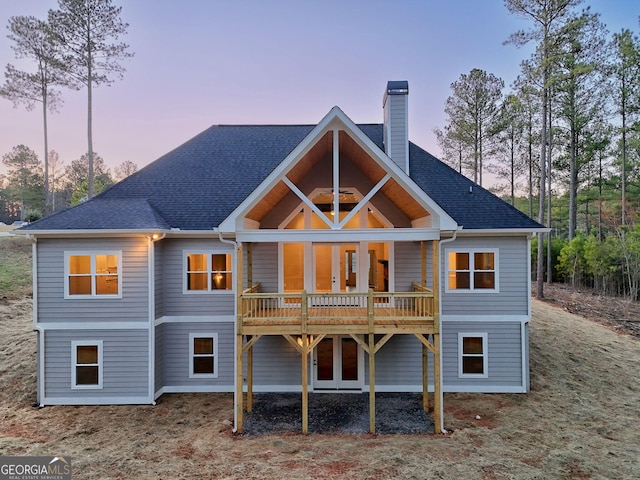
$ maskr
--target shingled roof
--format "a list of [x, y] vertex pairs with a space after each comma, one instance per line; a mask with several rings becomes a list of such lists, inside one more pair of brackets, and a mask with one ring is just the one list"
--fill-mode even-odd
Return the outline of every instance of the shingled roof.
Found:
[[[90, 200], [26, 226], [21, 230], [140, 230], [177, 228], [181, 230], [209, 230], [218, 225], [264, 180], [311, 131], [316, 125], [219, 125], [211, 127], [149, 165]], [[464, 229], [541, 229], [539, 224], [491, 193], [475, 184], [421, 148], [410, 142], [410, 177]], [[359, 128], [382, 150], [383, 126], [379, 124], [359, 124]]]

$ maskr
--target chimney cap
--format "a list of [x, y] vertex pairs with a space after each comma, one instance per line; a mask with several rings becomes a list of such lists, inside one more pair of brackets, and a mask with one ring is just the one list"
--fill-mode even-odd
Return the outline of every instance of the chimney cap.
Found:
[[408, 81], [404, 80], [402, 81], [388, 81], [386, 91], [387, 95], [405, 95], [409, 93]]

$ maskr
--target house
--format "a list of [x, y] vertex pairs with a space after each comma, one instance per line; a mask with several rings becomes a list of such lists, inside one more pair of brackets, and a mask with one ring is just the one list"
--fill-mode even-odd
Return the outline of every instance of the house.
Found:
[[336, 106], [316, 125], [215, 125], [91, 200], [19, 229], [33, 241], [34, 323], [38, 340], [38, 400], [40, 404], [152, 404], [162, 394], [174, 392], [235, 392], [235, 428], [242, 432], [243, 411], [252, 409], [252, 392], [302, 392], [303, 431], [307, 431], [307, 393], [333, 391], [370, 392], [371, 431], [375, 430], [375, 392], [422, 392], [426, 408], [432, 390], [436, 431], [442, 428], [442, 392], [527, 392], [529, 388], [530, 237], [545, 228], [408, 141], [408, 85], [406, 81], [389, 82], [383, 97], [384, 124], [356, 124]]

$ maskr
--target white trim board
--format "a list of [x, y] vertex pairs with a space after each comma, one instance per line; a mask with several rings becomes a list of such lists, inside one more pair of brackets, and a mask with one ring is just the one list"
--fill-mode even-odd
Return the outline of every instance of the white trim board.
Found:
[[530, 316], [526, 315], [449, 315], [443, 314], [440, 318], [441, 322], [463, 322], [480, 323], [478, 322], [487, 323], [528, 323], [530, 320]]
[[45, 331], [76, 330], [80, 331], [95, 330], [147, 330], [151, 327], [148, 322], [98, 322], [94, 323], [88, 322], [47, 322], [45, 323], [39, 323], [36, 327]]
[[155, 320], [154, 325], [157, 326], [164, 324], [194, 323], [235, 323], [234, 315], [213, 315], [211, 316], [162, 316]]

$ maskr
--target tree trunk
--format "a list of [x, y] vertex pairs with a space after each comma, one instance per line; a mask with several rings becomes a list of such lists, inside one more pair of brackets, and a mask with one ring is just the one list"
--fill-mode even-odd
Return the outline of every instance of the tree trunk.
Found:
[[43, 108], [43, 120], [44, 142], [44, 210], [43, 215], [46, 216], [51, 212], [50, 187], [49, 182], [49, 166], [48, 143], [48, 135], [47, 112], [47, 94], [46, 87], [43, 91], [43, 100], [42, 104]]

